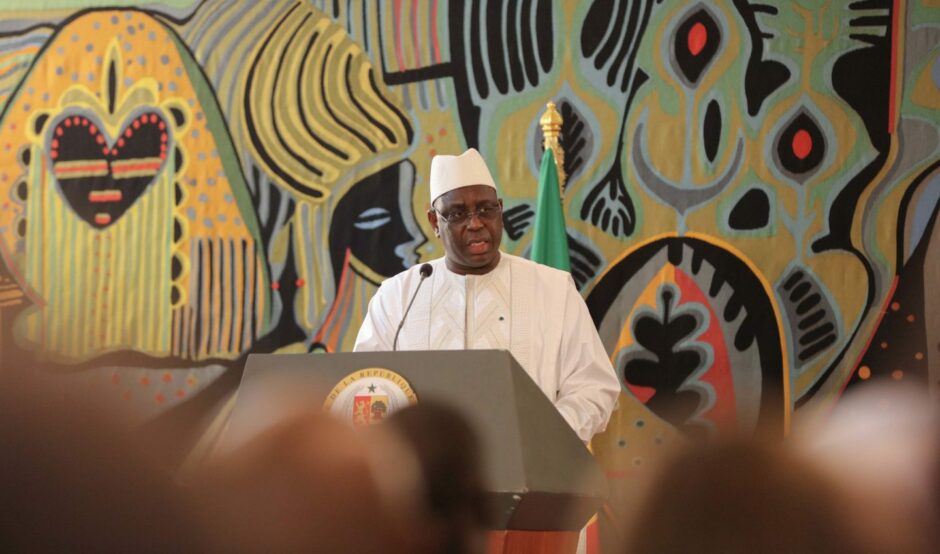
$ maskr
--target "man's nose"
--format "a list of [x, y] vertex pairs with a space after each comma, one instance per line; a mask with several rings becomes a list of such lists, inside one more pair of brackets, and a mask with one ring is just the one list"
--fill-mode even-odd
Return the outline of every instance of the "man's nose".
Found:
[[478, 211], [471, 211], [468, 219], [466, 224], [468, 228], [478, 228], [483, 227], [483, 220]]

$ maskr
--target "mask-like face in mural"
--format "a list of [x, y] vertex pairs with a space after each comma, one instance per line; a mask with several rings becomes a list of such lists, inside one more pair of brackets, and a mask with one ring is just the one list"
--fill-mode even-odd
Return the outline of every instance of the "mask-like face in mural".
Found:
[[[21, 149], [7, 148], [0, 156], [0, 166], [12, 179], [0, 184], [0, 191], [16, 182], [24, 195], [0, 209], [0, 251], [36, 304], [19, 315], [14, 332], [18, 344], [64, 362], [84, 361], [110, 353], [130, 351], [183, 364], [209, 359], [237, 359], [266, 330], [268, 313], [268, 275], [257, 220], [214, 99], [177, 36], [158, 19], [139, 11], [92, 11], [72, 20], [51, 37], [4, 108], [2, 123], [4, 141]], [[237, 281], [249, 294], [223, 300], [219, 291]], [[162, 47], [157, 53], [151, 48], [158, 40]]]
[[411, 201], [414, 185], [414, 168], [410, 161], [403, 161], [359, 181], [341, 199], [334, 210], [329, 235], [329, 244], [335, 280], [339, 281], [340, 273], [347, 262], [359, 274], [377, 285], [385, 278], [395, 275], [417, 262], [417, 249], [426, 240], [415, 221]]
[[[244, 53], [247, 62], [233, 67], [207, 54], [207, 71], [217, 84], [221, 104], [238, 107], [239, 122], [232, 130], [250, 173], [260, 175], [256, 202], [271, 244], [273, 273], [278, 277], [275, 309], [306, 335], [306, 342], [332, 351], [350, 348], [361, 313], [359, 304], [348, 300], [365, 296], [384, 279], [417, 262], [416, 249], [426, 240], [411, 210], [416, 171], [406, 156], [415, 133], [411, 121], [395, 95], [390, 93], [364, 47], [363, 37], [353, 38], [350, 27], [331, 18], [339, 7], [324, 10], [302, 3], [280, 1], [221, 10], [211, 26], [215, 35], [200, 32], [192, 38], [209, 52], [215, 47], [213, 40], [225, 40]], [[253, 17], [253, 26], [240, 25], [240, 17]], [[278, 329], [277, 334], [286, 337], [287, 330]]]

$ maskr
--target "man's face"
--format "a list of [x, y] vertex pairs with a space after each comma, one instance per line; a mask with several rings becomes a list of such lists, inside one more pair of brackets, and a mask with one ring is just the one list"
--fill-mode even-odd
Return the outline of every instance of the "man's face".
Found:
[[[453, 190], [438, 197], [428, 211], [428, 219], [436, 235], [442, 239], [445, 251], [445, 259], [448, 269], [459, 274], [484, 274], [495, 268], [499, 261], [499, 247], [503, 231], [502, 216], [502, 203], [493, 188], [485, 185], [473, 185]], [[470, 217], [460, 219], [469, 213]]]

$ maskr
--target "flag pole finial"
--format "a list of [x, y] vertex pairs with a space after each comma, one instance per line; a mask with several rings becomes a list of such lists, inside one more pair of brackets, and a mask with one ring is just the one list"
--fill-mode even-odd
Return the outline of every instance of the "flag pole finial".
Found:
[[550, 101], [546, 104], [546, 109], [539, 121], [543, 134], [543, 148], [552, 150], [557, 170], [559, 183], [559, 195], [563, 197], [567, 177], [564, 171], [564, 151], [560, 143], [563, 118], [557, 110], [554, 102]]

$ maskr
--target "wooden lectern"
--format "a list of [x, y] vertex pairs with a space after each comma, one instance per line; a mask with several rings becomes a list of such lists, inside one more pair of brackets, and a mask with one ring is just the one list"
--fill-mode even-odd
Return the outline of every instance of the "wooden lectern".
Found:
[[[368, 368], [388, 369], [407, 379], [419, 401], [429, 399], [448, 404], [464, 415], [475, 429], [483, 451], [483, 472], [494, 517], [494, 528], [488, 536], [489, 553], [575, 552], [579, 531], [599, 508], [606, 495], [606, 480], [597, 462], [529, 376], [506, 350], [445, 351], [318, 354], [250, 355], [221, 444], [238, 442], [239, 431], [266, 425], [257, 420], [257, 410], [245, 409], [269, 381], [309, 395], [311, 405], [321, 406], [332, 388], [349, 375]], [[266, 413], [271, 425], [287, 414]]]

